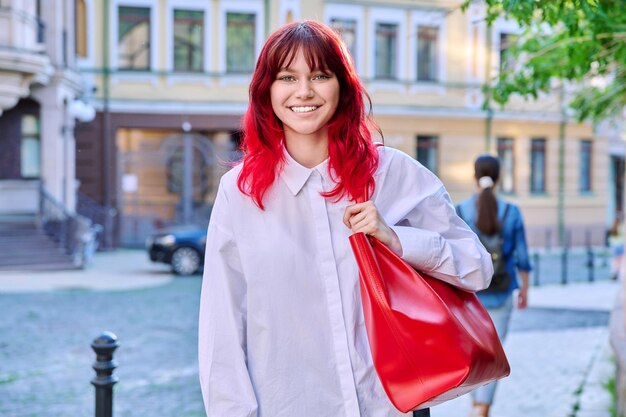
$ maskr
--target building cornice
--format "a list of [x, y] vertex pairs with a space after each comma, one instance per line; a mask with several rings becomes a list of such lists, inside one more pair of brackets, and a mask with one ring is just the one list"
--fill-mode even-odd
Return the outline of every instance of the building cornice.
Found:
[[28, 96], [30, 90], [30, 86], [35, 83], [44, 85], [49, 83], [51, 75], [53, 71], [48, 57], [44, 55], [9, 49], [0, 49], [0, 114], [5, 110], [12, 108], [22, 98]]

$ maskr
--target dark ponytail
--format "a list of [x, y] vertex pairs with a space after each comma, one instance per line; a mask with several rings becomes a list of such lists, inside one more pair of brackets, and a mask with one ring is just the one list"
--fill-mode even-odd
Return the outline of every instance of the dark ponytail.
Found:
[[495, 197], [494, 188], [499, 178], [500, 166], [498, 159], [490, 155], [481, 155], [476, 160], [474, 166], [475, 178], [478, 182], [482, 177], [490, 177], [494, 185], [486, 187], [481, 186], [481, 191], [477, 200], [477, 205], [476, 228], [481, 232], [487, 235], [499, 234], [500, 228], [498, 217], [498, 210], [497, 201]]

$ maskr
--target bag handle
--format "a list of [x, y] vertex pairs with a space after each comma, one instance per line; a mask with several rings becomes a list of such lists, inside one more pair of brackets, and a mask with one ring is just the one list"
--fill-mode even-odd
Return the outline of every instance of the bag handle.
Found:
[[350, 244], [358, 265], [360, 265], [370, 272], [368, 274], [369, 279], [363, 282], [368, 292], [370, 292], [378, 304], [389, 308], [389, 304], [386, 293], [387, 290], [374, 254], [374, 245], [379, 244], [385, 246], [381, 243], [376, 241], [372, 236], [366, 235], [362, 232], [356, 232], [349, 237]]

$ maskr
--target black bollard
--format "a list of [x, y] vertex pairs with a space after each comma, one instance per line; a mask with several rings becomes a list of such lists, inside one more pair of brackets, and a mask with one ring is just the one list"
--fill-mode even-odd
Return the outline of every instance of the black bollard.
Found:
[[561, 284], [565, 285], [566, 283], [567, 285], [567, 266], [568, 250], [567, 246], [563, 248], [561, 255]]
[[113, 353], [118, 347], [117, 336], [110, 332], [104, 332], [92, 342], [91, 346], [96, 354], [96, 360], [93, 365], [93, 368], [96, 372], [96, 376], [91, 382], [95, 387], [95, 417], [112, 417], [113, 413], [113, 385], [118, 382], [118, 378], [112, 375], [117, 365], [113, 359]]
[[594, 268], [595, 264], [594, 259], [594, 255], [591, 244], [591, 234], [590, 230], [586, 230], [585, 238], [586, 242], [587, 259], [588, 277], [588, 282], [594, 282]]
[[534, 252], [534, 263], [533, 267], [534, 271], [534, 282], [535, 286], [539, 286], [540, 284], [540, 256], [538, 252]]
[[571, 240], [571, 235], [570, 231], [566, 231], [566, 238], [564, 246], [561, 255], [561, 284], [563, 285], [567, 284], [568, 276], [568, 253]]

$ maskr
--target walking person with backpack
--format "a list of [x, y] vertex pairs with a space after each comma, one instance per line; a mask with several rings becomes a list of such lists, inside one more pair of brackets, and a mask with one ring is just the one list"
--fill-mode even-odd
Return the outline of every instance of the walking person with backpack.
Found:
[[[478, 192], [457, 206], [457, 213], [476, 233], [487, 250], [492, 256], [494, 273], [490, 287], [477, 293], [479, 298], [490, 314], [501, 340], [506, 336], [514, 303], [513, 294], [517, 291], [517, 308], [522, 309], [526, 308], [528, 302], [529, 272], [531, 270], [522, 216], [518, 207], [496, 196], [494, 190], [500, 176], [500, 164], [498, 159], [490, 155], [481, 155], [474, 162], [474, 174], [478, 187]], [[497, 382], [493, 382], [472, 392], [473, 405], [471, 417], [488, 417], [495, 393]]]

